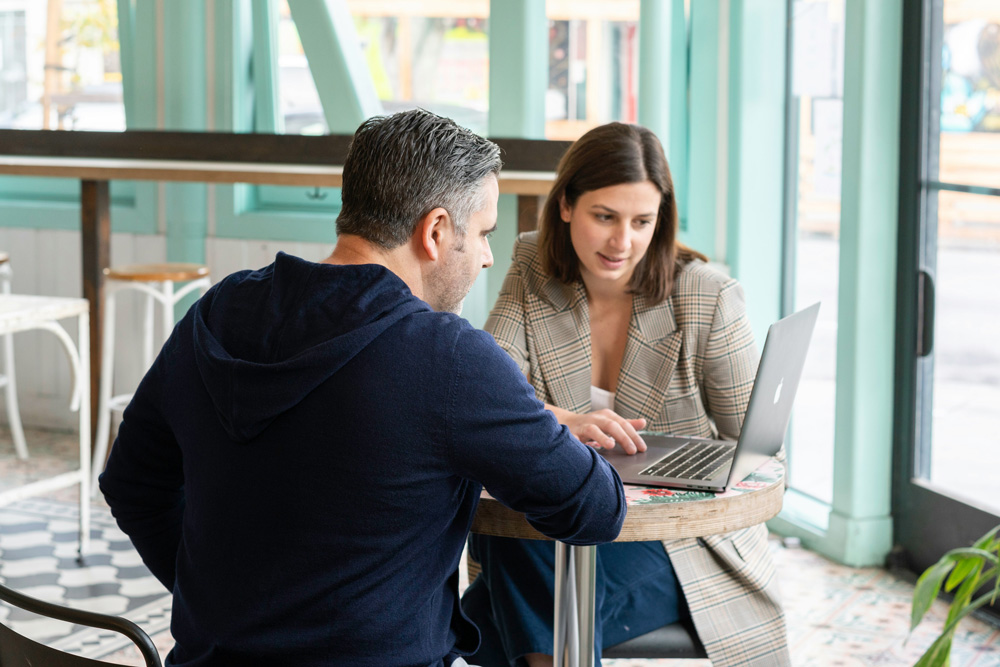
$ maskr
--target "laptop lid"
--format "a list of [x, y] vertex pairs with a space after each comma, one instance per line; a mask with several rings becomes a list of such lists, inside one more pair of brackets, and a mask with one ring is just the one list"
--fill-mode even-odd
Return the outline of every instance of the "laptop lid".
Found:
[[727, 485], [739, 482], [778, 452], [783, 443], [790, 419], [794, 400], [801, 378], [820, 306], [819, 302], [780, 320], [769, 328], [738, 442], [734, 460]]

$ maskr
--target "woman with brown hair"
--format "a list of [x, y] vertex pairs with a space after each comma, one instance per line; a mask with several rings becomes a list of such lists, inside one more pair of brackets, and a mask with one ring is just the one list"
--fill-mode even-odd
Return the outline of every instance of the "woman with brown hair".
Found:
[[[536, 233], [521, 234], [500, 295], [485, 326], [525, 373], [539, 398], [578, 439], [595, 447], [621, 446], [628, 453], [646, 449], [638, 429], [714, 438], [738, 439], [758, 360], [741, 286], [736, 281], [706, 266], [706, 257], [678, 242], [677, 204], [670, 172], [660, 143], [652, 132], [639, 126], [612, 123], [591, 130], [573, 144], [560, 163]], [[595, 650], [599, 665], [601, 649], [689, 617], [714, 665], [789, 665], [785, 624], [764, 525], [728, 534], [666, 542], [614, 543], [597, 547]], [[463, 596], [463, 608], [482, 631], [482, 645], [470, 662], [483, 665], [552, 665], [553, 543], [472, 535], [469, 552], [482, 566], [482, 573]]]

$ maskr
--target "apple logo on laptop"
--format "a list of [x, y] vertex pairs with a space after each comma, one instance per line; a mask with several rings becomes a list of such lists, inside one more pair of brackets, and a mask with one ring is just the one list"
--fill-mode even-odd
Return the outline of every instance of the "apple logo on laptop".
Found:
[[774, 397], [773, 402], [776, 406], [780, 399], [781, 392], [783, 384], [783, 377], [779, 382]]

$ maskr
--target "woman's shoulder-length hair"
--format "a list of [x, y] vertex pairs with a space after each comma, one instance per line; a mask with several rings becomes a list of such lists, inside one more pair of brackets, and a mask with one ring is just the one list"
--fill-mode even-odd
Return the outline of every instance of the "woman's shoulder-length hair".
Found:
[[695, 259], [708, 260], [704, 255], [677, 242], [678, 224], [678, 210], [671, 174], [661, 144], [653, 132], [641, 126], [614, 122], [600, 126], [587, 132], [570, 147], [559, 163], [556, 178], [541, 213], [539, 224], [539, 244], [543, 270], [566, 284], [580, 280], [579, 261], [571, 242], [569, 225], [562, 220], [560, 206], [562, 200], [572, 207], [584, 193], [615, 185], [649, 181], [661, 192], [661, 198], [653, 238], [643, 259], [637, 264], [629, 285], [629, 292], [642, 295], [653, 304], [662, 303], [670, 296], [677, 272], [682, 266]]

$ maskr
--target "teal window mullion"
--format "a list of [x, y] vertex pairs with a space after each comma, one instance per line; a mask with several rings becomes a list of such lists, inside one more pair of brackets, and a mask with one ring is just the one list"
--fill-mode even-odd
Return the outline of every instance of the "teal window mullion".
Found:
[[123, 100], [125, 108], [126, 128], [134, 126], [136, 90], [135, 91], [136, 75], [135, 52], [135, 9], [134, 0], [117, 0], [119, 46], [122, 77]]
[[280, 110], [280, 81], [278, 59], [278, 12], [274, 0], [253, 0], [253, 48], [254, 108], [256, 113], [254, 125], [257, 132], [270, 133], [284, 133], [283, 117]]
[[321, 103], [330, 133], [337, 134], [353, 134], [360, 123], [372, 116], [383, 113], [383, 108], [360, 48], [352, 17], [345, 0], [327, 0], [323, 3], [312, 0], [287, 0]]

